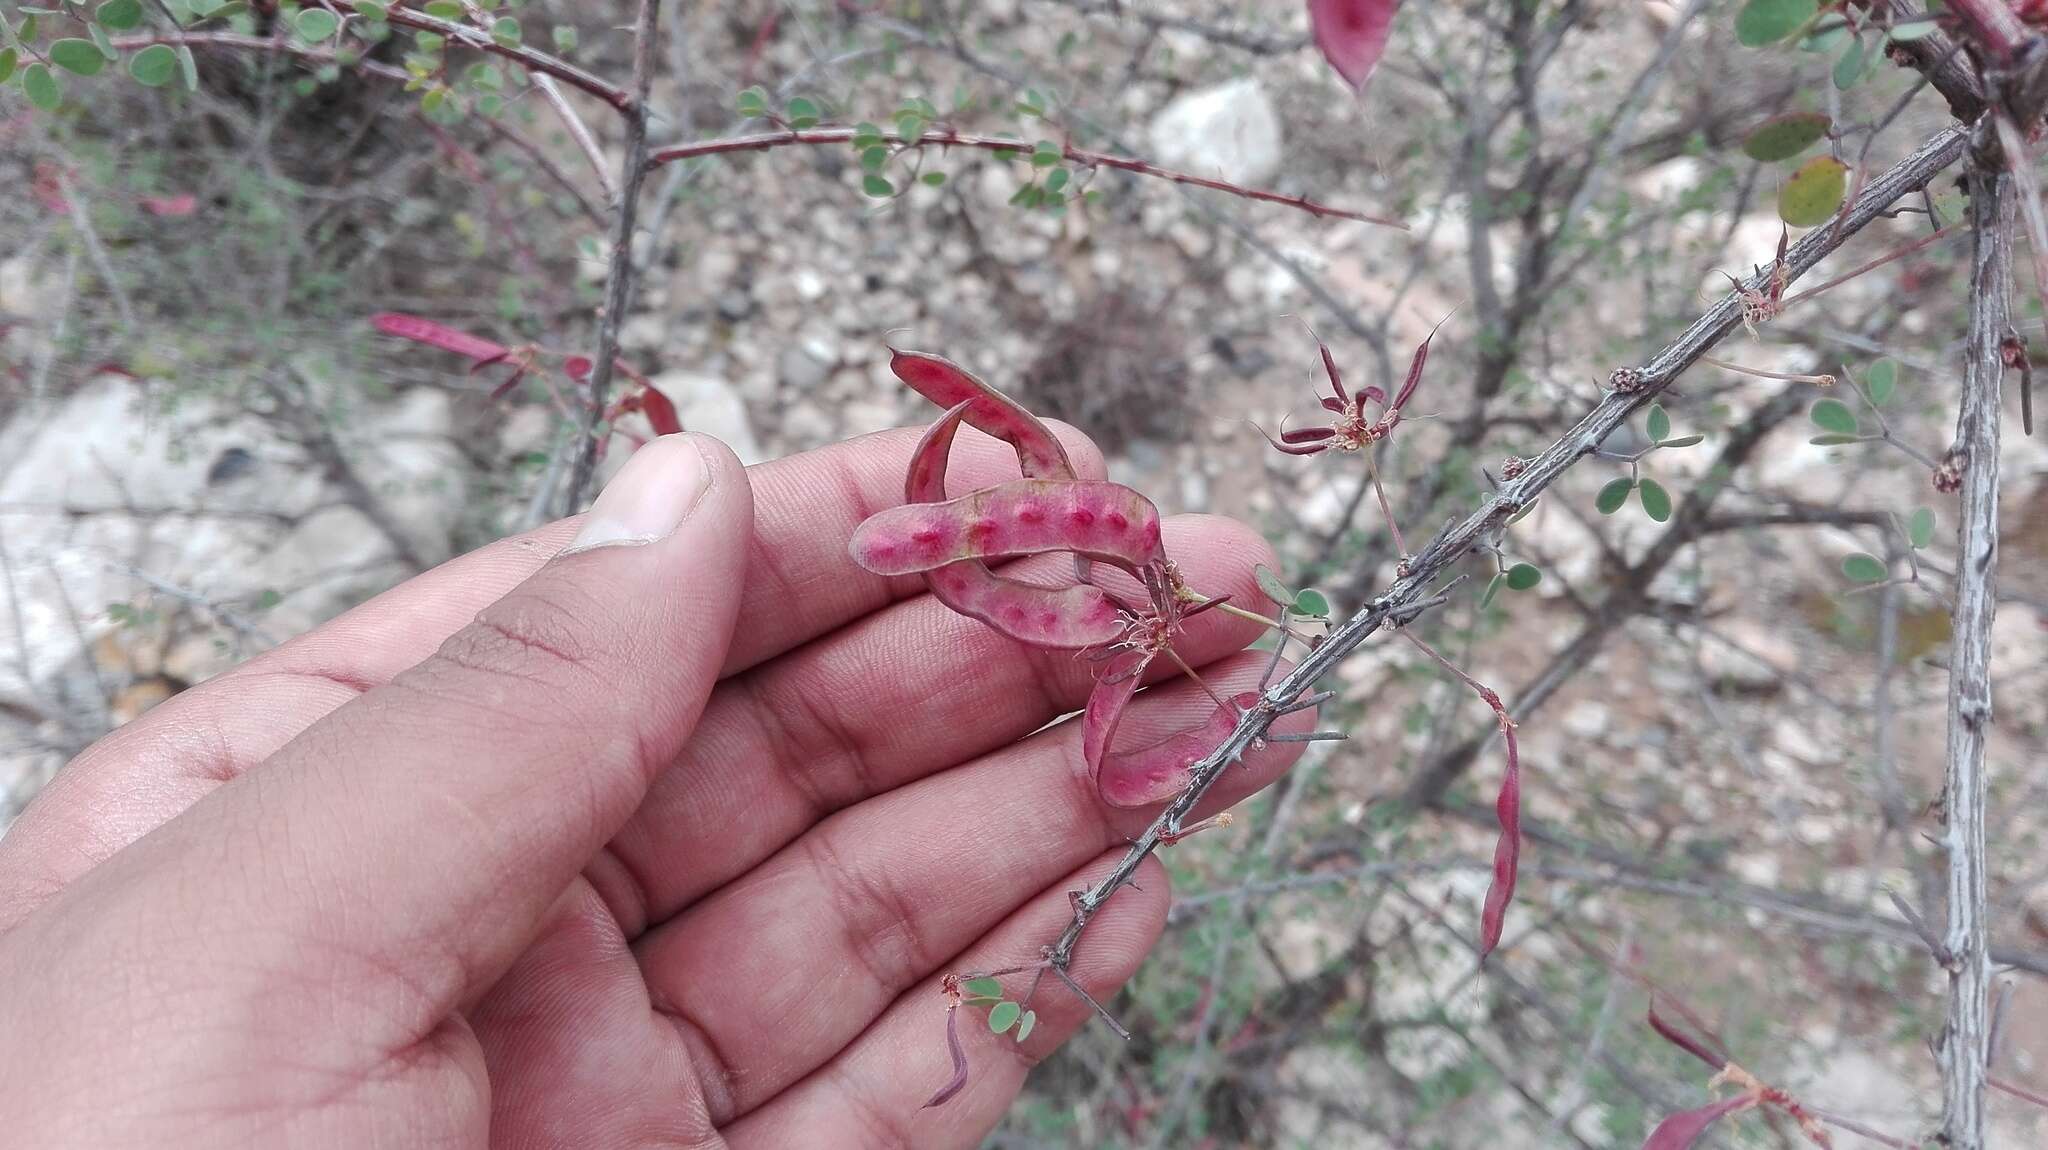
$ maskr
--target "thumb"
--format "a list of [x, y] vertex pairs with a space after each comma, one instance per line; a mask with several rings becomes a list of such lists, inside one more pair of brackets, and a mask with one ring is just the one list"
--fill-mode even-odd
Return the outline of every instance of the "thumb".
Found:
[[[734, 624], [752, 528], [752, 499], [744, 469], [725, 446], [699, 435], [671, 435], [643, 446], [601, 493], [572, 545], [445, 642], [434, 656], [328, 715], [269, 760], [89, 875], [122, 867], [139, 887], [206, 892], [205, 927], [252, 946], [281, 948], [264, 970], [303, 965], [309, 948], [414, 988], [426, 1023], [485, 990], [529, 942], [547, 908], [638, 805], [653, 775], [673, 759], [691, 732], [718, 675]], [[184, 906], [185, 937], [196, 909]]]

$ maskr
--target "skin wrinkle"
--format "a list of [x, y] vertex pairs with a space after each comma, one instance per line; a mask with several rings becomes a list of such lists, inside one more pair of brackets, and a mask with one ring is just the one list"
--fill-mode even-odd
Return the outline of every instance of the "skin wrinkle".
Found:
[[[703, 999], [692, 974], [725, 969], [734, 960], [726, 940], [747, 938], [765, 925], [754, 916], [765, 907], [780, 906], [780, 914], [841, 924], [844, 959], [835, 951], [756, 969], [755, 975], [777, 986], [809, 986], [821, 976], [815, 971], [847, 964], [869, 977], [834, 975], [834, 999], [850, 1012], [883, 1007], [912, 985], [947, 967], [954, 950], [1003, 922], [1010, 903], [983, 897], [991, 866], [1035, 890], [1124, 844], [1111, 812], [1096, 800], [1084, 776], [1075, 771], [1078, 737], [1072, 723], [968, 766], [861, 804], [814, 828], [782, 857], [662, 928], [637, 947], [647, 982], [670, 1004], [693, 1002], [706, 1013], [695, 1021], [732, 1041], [745, 1032], [781, 1036], [750, 1055], [746, 1067], [771, 1076], [760, 1091], [782, 1088], [773, 1071], [812, 1049], [824, 1050], [856, 1036], [834, 1021], [812, 1019], [810, 1004], [801, 999], [756, 1010], [730, 1010], [722, 997]], [[1000, 803], [981, 814], [988, 824], [1010, 829], [1001, 857], [963, 862], [962, 888], [942, 904], [913, 905], [895, 882], [942, 889], [954, 857], [974, 850], [977, 837], [962, 830], [938, 831], [930, 838], [931, 851], [881, 853], [865, 845], [892, 825], [935, 825], [966, 795], [986, 791], [987, 779], [1011, 779], [1024, 789], [1013, 812]], [[1203, 696], [1193, 684], [1176, 683], [1141, 703], [1135, 730], [1171, 722], [1183, 705]], [[1279, 744], [1261, 753], [1233, 785], [1246, 791], [1274, 775], [1299, 752], [1295, 745]], [[1219, 667], [1219, 680], [1248, 682], [1264, 668], [1263, 656], [1241, 654]], [[872, 906], [872, 916], [848, 910]], [[1027, 861], [1009, 868], [1011, 854]]]
[[835, 935], [846, 942], [849, 950], [862, 964], [874, 986], [891, 996], [918, 977], [902, 973], [928, 970], [946, 957], [918, 929], [918, 908], [884, 875], [877, 876], [858, 866], [848, 866], [828, 823], [798, 839], [799, 857], [811, 881], [827, 892], [823, 902], [836, 927]]
[[677, 1005], [667, 1000], [658, 988], [650, 987], [652, 1010], [672, 1027], [690, 1055], [689, 1061], [698, 1083], [701, 1101], [713, 1128], [721, 1128], [738, 1117], [738, 1076], [733, 1063], [713, 1036]]

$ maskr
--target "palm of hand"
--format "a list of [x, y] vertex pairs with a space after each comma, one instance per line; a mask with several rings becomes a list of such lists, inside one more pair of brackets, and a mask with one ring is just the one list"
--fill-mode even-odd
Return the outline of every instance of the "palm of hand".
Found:
[[[713, 481], [674, 537], [550, 560], [577, 528], [561, 523], [460, 558], [161, 708], [82, 754], [0, 844], [0, 987], [35, 987], [0, 1002], [0, 1112], [31, 1115], [28, 1145], [974, 1145], [1013, 1099], [1027, 1068], [1087, 1019], [1078, 998], [1042, 992], [1037, 1032], [1022, 1046], [984, 1036], [974, 1082], [943, 1111], [917, 1108], [949, 1071], [936, 984], [944, 972], [1032, 956], [1066, 921], [1066, 892], [1100, 870], [1143, 817], [1110, 811], [1088, 785], [1074, 723], [1039, 729], [1087, 697], [1088, 664], [1020, 646], [922, 596], [915, 580], [868, 577], [847, 559], [844, 542], [870, 510], [894, 502], [915, 434], [891, 433], [740, 472], [720, 449], [705, 451]], [[1090, 993], [1107, 996], [1130, 973], [1162, 927], [1168, 886], [1153, 868], [1098, 917], [1073, 971]], [[1188, 516], [1167, 523], [1168, 545], [1201, 584], [1249, 599], [1265, 546], [1234, 523]], [[1249, 625], [1211, 614], [1193, 623], [1179, 651], [1225, 689], [1257, 678]], [[1178, 728], [1213, 705], [1193, 686], [1173, 683], [1139, 697], [1124, 725], [1131, 739]], [[1275, 777], [1292, 752], [1276, 744], [1216, 788], [1218, 809]], [[957, 482], [970, 488], [1005, 473], [1007, 451], [963, 444]], [[1070, 440], [1080, 470], [1100, 475], [1097, 454]], [[666, 440], [645, 452], [692, 450], [692, 440]]]

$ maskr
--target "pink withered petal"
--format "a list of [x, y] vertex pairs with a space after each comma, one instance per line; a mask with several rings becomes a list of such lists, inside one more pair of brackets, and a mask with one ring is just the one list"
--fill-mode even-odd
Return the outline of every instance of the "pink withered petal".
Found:
[[1647, 1011], [1647, 1021], [1654, 1031], [1667, 1041], [1690, 1054], [1709, 1066], [1719, 1070], [1728, 1062], [1726, 1055], [1708, 1047], [1705, 1041], [1685, 1033], [1658, 1014], [1654, 995]]
[[1452, 313], [1448, 313], [1433, 326], [1430, 332], [1415, 351], [1409, 370], [1389, 409], [1393, 411], [1400, 411], [1411, 397], [1420, 381], [1434, 336], [1455, 311], [1455, 307]]
[[943, 1105], [964, 1089], [968, 1081], [968, 1064], [962, 1043], [958, 1033], [958, 1003], [948, 1006], [946, 1038], [953, 1069], [952, 1078], [925, 1103], [923, 1108], [931, 1108]]
[[1289, 455], [1306, 456], [1318, 454], [1328, 449], [1328, 442], [1320, 442], [1297, 444], [1282, 442], [1260, 428], [1261, 433], [1275, 449]]
[[1759, 1100], [1752, 1094], [1744, 1094], [1703, 1107], [1673, 1114], [1664, 1119], [1652, 1132], [1643, 1145], [1642, 1150], [1689, 1150], [1713, 1123], [1730, 1114], [1756, 1106]]
[[1361, 94], [1386, 49], [1399, 0], [1309, 0], [1309, 10], [1315, 43], [1330, 64], [1356, 92]]

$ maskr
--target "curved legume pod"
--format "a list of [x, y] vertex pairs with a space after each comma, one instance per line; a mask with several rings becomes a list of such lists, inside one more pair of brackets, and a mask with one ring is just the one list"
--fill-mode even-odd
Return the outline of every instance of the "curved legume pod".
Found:
[[1492, 866], [1492, 876], [1482, 907], [1480, 957], [1482, 962], [1500, 942], [1504, 928], [1505, 915], [1516, 890], [1521, 842], [1519, 753], [1514, 724], [1502, 714], [1501, 728], [1507, 748], [1505, 773], [1495, 804], [1496, 816], [1500, 829]]
[[894, 350], [890, 367], [900, 380], [941, 408], [951, 408], [964, 402], [972, 402], [964, 417], [967, 425], [1008, 443], [1016, 450], [1024, 475], [1029, 478], [1072, 479], [1077, 476], [1063, 447], [1047, 426], [1021, 405], [955, 363], [934, 354]]
[[1152, 658], [1148, 653], [1124, 652], [1106, 666], [1092, 690], [1083, 712], [1082, 725], [1084, 761], [1091, 777], [1097, 775], [1126, 708]]
[[[1120, 633], [1124, 623], [1114, 603], [1102, 589], [1085, 583], [1059, 588], [1045, 588], [1006, 579], [994, 574], [981, 560], [971, 559], [947, 564], [923, 575], [935, 598], [957, 612], [979, 620], [1013, 638], [1043, 646], [1079, 648], [1112, 642]], [[972, 400], [963, 400], [929, 428], [915, 450], [906, 476], [905, 497], [910, 504], [943, 502], [949, 453], [956, 432]]]
[[1259, 694], [1245, 691], [1231, 698], [1229, 706], [1218, 707], [1201, 725], [1184, 729], [1148, 746], [1102, 756], [1094, 776], [1099, 796], [1110, 806], [1121, 808], [1141, 807], [1164, 802], [1181, 793], [1191, 781], [1191, 768], [1212, 752], [1233, 733], [1242, 711], [1258, 703]]
[[[1028, 409], [959, 365], [932, 353], [892, 350], [891, 368], [898, 378], [942, 408], [965, 402], [971, 405], [964, 417], [968, 425], [1012, 445], [1025, 478], [1079, 479], [1060, 440]], [[1074, 556], [1076, 581], [1087, 582], [1091, 563], [1085, 555]]]
[[927, 571], [964, 559], [984, 559], [1066, 551], [1113, 563], [1134, 573], [1163, 563], [1158, 508], [1135, 490], [1111, 482], [1026, 479], [986, 488], [948, 502], [911, 504], [876, 513], [856, 528], [848, 550], [859, 564], [875, 574], [898, 575]]

